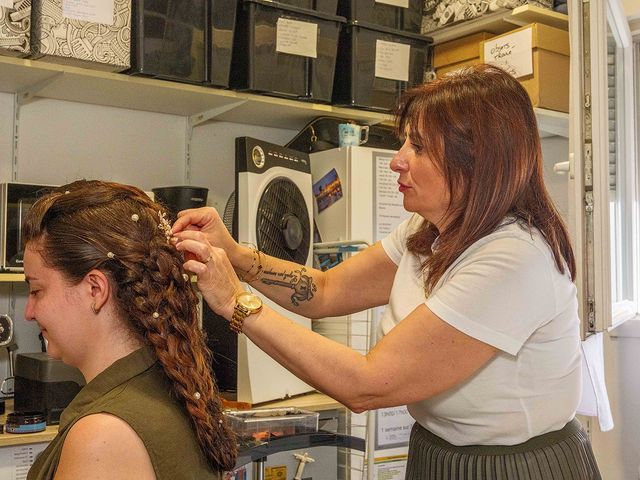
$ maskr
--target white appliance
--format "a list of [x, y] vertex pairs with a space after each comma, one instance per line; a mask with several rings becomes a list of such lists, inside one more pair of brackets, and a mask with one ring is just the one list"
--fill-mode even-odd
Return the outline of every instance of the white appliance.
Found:
[[[316, 198], [316, 211], [314, 218], [322, 244], [345, 243], [373, 244], [388, 235], [398, 225], [411, 215], [403, 209], [403, 195], [399, 192], [397, 181], [398, 175], [391, 170], [389, 164], [396, 151], [365, 147], [345, 147], [311, 154], [311, 171], [314, 185], [313, 192]], [[349, 478], [353, 480], [380, 478], [393, 478], [389, 472], [397, 472], [405, 469], [409, 430], [404, 429], [406, 423], [414, 422], [403, 407], [398, 409], [382, 409], [366, 414], [350, 414], [347, 420], [347, 434], [366, 439], [368, 460], [358, 452], [347, 452]], [[329, 338], [347, 345], [363, 354], [367, 352], [374, 342], [378, 314], [380, 309], [372, 309], [347, 316], [321, 319], [313, 321], [313, 330]], [[382, 424], [380, 418], [399, 424], [407, 434], [390, 439], [381, 434], [391, 425]], [[372, 472], [366, 472], [366, 464], [375, 466]]]
[[[253, 245], [266, 254], [308, 266], [312, 264], [312, 211], [311, 175], [308, 155], [273, 144], [247, 137], [238, 137], [236, 141], [236, 189], [224, 214], [225, 220], [238, 242]], [[235, 391], [237, 401], [254, 404], [279, 399], [312, 391], [311, 387], [296, 377], [261, 350], [244, 335], [230, 334], [226, 322], [216, 319], [212, 311], [206, 308], [203, 321], [209, 337], [209, 345], [214, 355], [214, 372], [221, 390]], [[311, 328], [311, 320], [286, 310], [263, 296], [264, 304], [306, 328]], [[291, 287], [292, 303], [296, 305], [296, 282], [289, 281], [303, 273], [295, 271], [280, 283], [283, 287]]]

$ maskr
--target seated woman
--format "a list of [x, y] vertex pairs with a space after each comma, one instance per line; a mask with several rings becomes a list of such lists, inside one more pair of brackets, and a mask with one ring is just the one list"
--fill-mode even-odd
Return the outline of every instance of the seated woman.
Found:
[[197, 318], [198, 299], [182, 266], [182, 256], [169, 242], [170, 230], [163, 208], [136, 187], [97, 181], [77, 181], [39, 199], [30, 210], [25, 222], [26, 245], [24, 267], [30, 293], [25, 312], [26, 320], [36, 321], [48, 343], [48, 353], [81, 371], [88, 382], [62, 414], [58, 435], [37, 459], [28, 474], [28, 480], [113, 478], [122, 479], [219, 479], [223, 470], [233, 469], [236, 456], [235, 438], [224, 421], [218, 392], [210, 371], [210, 359]]

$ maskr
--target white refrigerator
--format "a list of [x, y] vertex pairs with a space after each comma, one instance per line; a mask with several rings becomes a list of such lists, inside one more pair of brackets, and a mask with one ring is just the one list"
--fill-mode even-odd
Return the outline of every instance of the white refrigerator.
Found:
[[[394, 155], [394, 151], [359, 146], [333, 149], [311, 155], [311, 170], [315, 203], [314, 220], [323, 244], [348, 243], [361, 245], [372, 244], [388, 235], [395, 227], [410, 215], [404, 210], [397, 182], [398, 175], [391, 171], [389, 164]], [[345, 452], [346, 477], [354, 480], [383, 478], [391, 480], [403, 480], [404, 475], [409, 434], [413, 421], [404, 407], [382, 409], [365, 414], [350, 414], [347, 422], [348, 434], [366, 439], [367, 453], [363, 455], [357, 452]], [[377, 319], [384, 307], [341, 317], [321, 319], [313, 322], [314, 331], [347, 345], [364, 354], [375, 343]], [[350, 255], [349, 251], [353, 247], [346, 247], [344, 255]], [[373, 465], [370, 473], [366, 465]]]

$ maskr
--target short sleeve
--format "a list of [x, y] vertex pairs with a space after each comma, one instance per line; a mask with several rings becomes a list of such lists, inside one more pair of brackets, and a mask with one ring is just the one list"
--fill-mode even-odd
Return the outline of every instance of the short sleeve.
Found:
[[399, 264], [406, 249], [406, 245], [407, 237], [417, 230], [420, 224], [420, 217], [413, 215], [413, 216], [404, 221], [387, 236], [383, 239], [381, 241], [382, 246], [389, 258], [397, 265]]
[[442, 284], [426, 302], [427, 307], [441, 319], [464, 333], [515, 356], [534, 331], [556, 316], [556, 304], [553, 277], [554, 264], [551, 254], [540, 249], [538, 245], [521, 238], [508, 237], [494, 239], [479, 247], [456, 265]]

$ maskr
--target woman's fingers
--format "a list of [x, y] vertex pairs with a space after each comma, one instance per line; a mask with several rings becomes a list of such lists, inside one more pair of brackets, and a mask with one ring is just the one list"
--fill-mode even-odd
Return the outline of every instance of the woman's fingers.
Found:
[[[197, 276], [197, 285], [205, 300], [214, 311], [227, 319], [231, 318], [236, 293], [241, 290], [239, 281], [224, 250], [212, 246], [205, 240], [201, 241], [190, 238], [186, 238], [176, 243], [176, 248], [184, 253], [185, 259], [184, 268]], [[199, 232], [182, 232], [191, 237], [198, 237]]]
[[182, 232], [190, 234], [184, 238], [180, 238], [177, 234], [176, 236], [175, 245], [177, 250], [183, 252], [187, 261], [196, 261], [202, 263], [206, 263], [211, 260], [212, 251], [213, 247], [200, 232]]
[[189, 229], [190, 230], [195, 229], [199, 230], [206, 227], [220, 218], [216, 210], [211, 207], [201, 207], [203, 208], [189, 209], [178, 212], [177, 219], [171, 228], [174, 233]]

